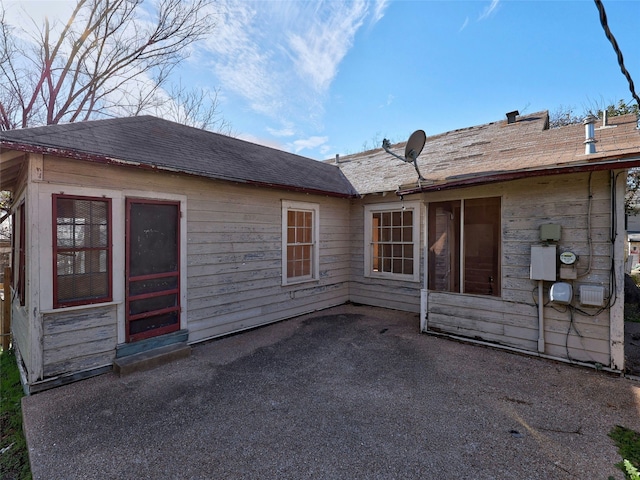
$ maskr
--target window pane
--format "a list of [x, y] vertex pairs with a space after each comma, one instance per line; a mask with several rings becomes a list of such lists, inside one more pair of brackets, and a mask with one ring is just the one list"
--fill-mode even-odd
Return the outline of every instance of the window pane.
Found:
[[56, 263], [56, 285], [55, 300], [56, 306], [63, 304], [83, 303], [108, 298], [110, 294], [109, 277], [109, 228], [108, 223], [109, 201], [101, 199], [89, 199], [55, 196], [56, 223], [55, 230], [56, 236], [54, 248]]
[[429, 204], [428, 230], [429, 234], [429, 284], [428, 289], [439, 291], [459, 292], [460, 260], [459, 255], [460, 233], [460, 201], [453, 201], [449, 202], [439, 202]]
[[160, 310], [172, 307], [177, 306], [177, 294], [168, 294], [170, 295], [165, 295], [154, 297], [138, 300], [129, 301], [129, 314], [133, 315], [146, 312]]
[[130, 282], [129, 287], [129, 291], [130, 295], [137, 295], [156, 292], [169, 290], [178, 288], [178, 277], [175, 276], [156, 279], [150, 279]]
[[396, 210], [385, 212], [372, 212], [372, 229], [371, 236], [372, 246], [371, 250], [372, 260], [372, 271], [399, 274], [413, 274], [413, 267], [409, 269], [405, 267], [406, 261], [413, 262], [413, 211]]
[[465, 201], [464, 244], [465, 265], [464, 274], [464, 293], [499, 296], [501, 294], [500, 269], [501, 224], [500, 220], [501, 201], [499, 197], [476, 199]]
[[307, 277], [312, 275], [312, 256], [314, 240], [313, 223], [313, 211], [304, 211], [288, 210], [287, 215], [288, 226], [287, 231], [287, 247], [286, 252], [287, 278]]
[[150, 317], [137, 320], [131, 321], [129, 329], [129, 334], [134, 335], [148, 331], [177, 324], [179, 321], [179, 316], [178, 312], [170, 312], [163, 314], [157, 315]]
[[178, 204], [130, 203], [130, 214], [130, 277], [159, 273], [174, 272], [178, 270], [179, 260], [178, 237], [179, 215], [179, 208]]

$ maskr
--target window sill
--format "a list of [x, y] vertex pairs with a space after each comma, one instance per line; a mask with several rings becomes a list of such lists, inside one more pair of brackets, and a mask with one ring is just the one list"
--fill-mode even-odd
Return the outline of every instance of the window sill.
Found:
[[386, 273], [372, 272], [373, 273], [364, 274], [365, 278], [369, 278], [389, 280], [409, 282], [418, 283], [420, 282], [420, 276]]
[[124, 303], [120, 301], [109, 301], [111, 302], [94, 303], [90, 304], [73, 306], [56, 308], [54, 309], [41, 310], [40, 314], [49, 314], [63, 312], [76, 311], [102, 307], [109, 306], [116, 306]]
[[473, 297], [485, 299], [491, 299], [502, 300], [502, 295], [496, 296], [497, 295], [479, 294], [459, 292], [444, 291], [434, 290], [429, 289], [426, 291], [430, 294], [438, 294], [451, 295], [460, 296]]
[[315, 282], [316, 283], [320, 280], [317, 278], [303, 278], [305, 279], [287, 281], [282, 283], [282, 287], [294, 286], [304, 284], [314, 283]]

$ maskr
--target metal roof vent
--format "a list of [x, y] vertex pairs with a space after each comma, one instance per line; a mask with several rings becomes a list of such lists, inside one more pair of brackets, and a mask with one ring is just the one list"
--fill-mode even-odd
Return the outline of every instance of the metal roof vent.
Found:
[[511, 112], [506, 113], [507, 118], [507, 122], [508, 124], [512, 124], [516, 122], [516, 118], [519, 114], [519, 111], [516, 110]]
[[595, 130], [594, 125], [597, 119], [594, 115], [589, 115], [583, 120], [583, 124], [585, 127], [585, 155], [587, 155], [596, 153], [596, 149], [595, 144], [596, 143], [595, 136]]

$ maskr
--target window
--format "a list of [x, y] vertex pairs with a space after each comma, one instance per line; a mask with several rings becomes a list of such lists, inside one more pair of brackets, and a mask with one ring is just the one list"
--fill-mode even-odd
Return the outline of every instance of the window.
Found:
[[54, 307], [69, 306], [102, 302], [111, 300], [111, 199], [87, 197], [75, 197], [60, 195], [53, 195], [53, 219], [54, 303]]
[[317, 240], [319, 220], [319, 208], [317, 204], [283, 201], [282, 206], [283, 230], [283, 284], [314, 280], [318, 278], [319, 258]]
[[501, 296], [501, 197], [485, 198], [429, 203], [429, 233], [428, 286], [430, 290], [497, 296]]
[[21, 306], [25, 306], [26, 302], [26, 283], [25, 279], [26, 269], [26, 212], [24, 201], [19, 206], [17, 210], [17, 215], [15, 211], [12, 216], [12, 250], [11, 257], [13, 264], [13, 270], [11, 282]]
[[370, 205], [365, 206], [365, 272], [366, 276], [404, 279], [412, 281], [419, 281], [419, 226], [420, 206], [419, 202], [409, 202], [404, 204], [404, 208], [398, 204]]

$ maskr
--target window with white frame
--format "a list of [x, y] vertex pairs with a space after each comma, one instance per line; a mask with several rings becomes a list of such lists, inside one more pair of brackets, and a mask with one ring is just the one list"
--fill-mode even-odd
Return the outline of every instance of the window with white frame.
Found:
[[492, 197], [429, 203], [428, 226], [429, 249], [428, 270], [428, 290], [495, 296], [501, 296], [501, 197]]
[[403, 204], [395, 203], [391, 204], [365, 205], [365, 275], [372, 277], [394, 278], [412, 281], [419, 281], [419, 246], [420, 202], [404, 202]]
[[282, 278], [283, 285], [319, 279], [319, 255], [318, 240], [319, 218], [319, 205], [305, 202], [295, 202], [282, 200], [282, 239], [283, 245]]

